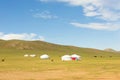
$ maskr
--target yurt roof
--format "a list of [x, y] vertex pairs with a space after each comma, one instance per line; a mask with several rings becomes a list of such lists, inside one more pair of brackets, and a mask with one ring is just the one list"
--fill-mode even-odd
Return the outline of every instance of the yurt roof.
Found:
[[80, 57], [80, 56], [76, 54], [72, 54], [74, 55], [71, 55], [71, 57]]
[[46, 58], [50, 57], [46, 54], [44, 54], [39, 57], [41, 58]]
[[61, 56], [64, 57], [72, 57], [69, 55], [63, 55], [65, 56]]

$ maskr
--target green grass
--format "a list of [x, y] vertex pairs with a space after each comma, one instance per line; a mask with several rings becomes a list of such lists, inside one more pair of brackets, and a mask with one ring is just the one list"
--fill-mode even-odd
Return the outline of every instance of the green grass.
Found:
[[[60, 60], [60, 57], [55, 56], [54, 58], [54, 62], [51, 62], [51, 60], [40, 60], [38, 56], [34, 58], [24, 58], [23, 55], [10, 55], [5, 58], [5, 62], [0, 62], [0, 72], [4, 74], [7, 74], [9, 72], [23, 72], [22, 74], [27, 72], [31, 72], [35, 74], [36, 72], [41, 73], [38, 75], [44, 76], [44, 74], [48, 75], [47, 77], [45, 76], [43, 80], [75, 80], [98, 80], [100, 78], [105, 78], [101, 76], [103, 75], [110, 74], [110, 76], [116, 75], [120, 74], [120, 59], [116, 57], [110, 58], [109, 57], [103, 58], [88, 58], [84, 58], [80, 61], [72, 61], [64, 62]], [[36, 77], [31, 77], [27, 79], [26, 80], [37, 80]], [[55, 75], [57, 74], [58, 77], [58, 75], [60, 76], [58, 78], [51, 76], [53, 73], [57, 73]], [[59, 70], [60, 71], [64, 72], [62, 73], [64, 74], [60, 74], [59, 75]], [[19, 78], [19, 76], [17, 80], [21, 80]], [[12, 80], [14, 79], [9, 79]], [[22, 79], [24, 80], [26, 79]], [[110, 80], [112, 80], [111, 78]], [[14, 75], [15, 77], [15, 74]]]
[[[87, 58], [89, 57], [84, 58], [80, 61], [70, 61], [64, 62], [60, 60], [60, 57], [55, 56], [54, 58], [54, 62], [51, 62], [51, 60], [40, 60], [38, 56], [34, 58], [26, 58], [22, 56], [24, 55], [10, 55], [6, 57], [5, 62], [0, 62], [0, 70], [1, 74], [3, 72], [19, 72], [21, 71], [27, 74], [26, 72], [30, 72], [34, 73], [38, 72], [41, 73], [45, 73], [49, 75], [54, 73], [51, 72], [53, 72], [60, 75], [60, 78], [56, 78], [52, 76], [45, 77], [47, 78], [45, 80], [76, 80], [96, 80], [104, 77], [101, 76], [103, 75], [110, 74], [110, 76], [116, 75], [120, 74], [120, 59], [118, 57], [114, 57], [110, 58], [109, 57], [101, 58]], [[31, 79], [26, 79], [29, 80], [37, 80], [36, 77], [31, 77]], [[58, 73], [60, 72], [58, 71], [62, 71], [64, 75]], [[48, 73], [49, 72], [51, 73]]]
[[[53, 53], [49, 53], [51, 58], [48, 60], [40, 60], [39, 56], [43, 53], [38, 52], [40, 53], [38, 53], [36, 50], [37, 55], [38, 56], [33, 58], [29, 57], [24, 57], [25, 52], [26, 53], [27, 53], [31, 54], [36, 52], [34, 51], [26, 51], [14, 50], [10, 50], [12, 51], [6, 50], [8, 51], [4, 51], [7, 53], [0, 54], [0, 59], [5, 58], [5, 62], [0, 61], [0, 71], [15, 71], [19, 70], [24, 71], [43, 71], [47, 69], [56, 69], [63, 68], [63, 69], [65, 68], [69, 70], [69, 69], [71, 70], [78, 69], [78, 68], [83, 70], [87, 70], [89, 71], [93, 70], [93, 71], [97, 69], [110, 70], [112, 71], [117, 70], [115, 71], [120, 70], [120, 64], [119, 66], [120, 58], [119, 56], [114, 56], [110, 57], [106, 55], [105, 56], [101, 58], [102, 57], [98, 56], [95, 58], [94, 56], [90, 56], [88, 55], [87, 57], [81, 56], [81, 59], [83, 60], [77, 61], [69, 61], [65, 62], [61, 61], [61, 54], [55, 55]], [[52, 61], [51, 63], [51, 59], [54, 59], [53, 63]], [[63, 52], [62, 54], [64, 54]], [[2, 53], [2, 50], [1, 51]]]
[[[66, 52], [53, 51], [49, 50], [51, 51], [47, 51], [43, 50], [45, 51], [35, 50], [23, 50], [15, 49], [7, 48], [9, 49], [3, 48], [4, 49], [0, 49], [0, 60], [3, 58], [5, 58], [5, 62], [0, 61], [0, 67], [0, 71], [7, 71], [7, 70], [9, 71], [14, 70], [12, 71], [16, 70], [15, 71], [19, 70], [24, 71], [44, 71], [46, 69], [52, 68], [54, 69], [63, 67], [64, 70], [64, 67], [72, 70], [77, 69], [88, 70], [97, 69], [98, 66], [99, 68], [104, 70], [105, 69], [107, 70], [108, 68], [109, 70], [110, 66], [112, 71], [112, 67], [114, 71], [114, 68], [118, 70], [119, 68], [120, 70], [119, 66], [120, 58], [120, 54], [104, 52], [103, 51], [93, 50], [94, 51], [87, 49], [83, 49], [85, 48], [75, 51], [77, 50], [73, 49], [74, 51], [69, 50], [70, 52], [71, 53], [66, 53], [67, 48], [65, 51]], [[61, 60], [61, 56], [65, 54], [73, 54], [73, 52], [80, 55], [82, 60], [80, 61], [76, 61], [62, 62]], [[40, 60], [39, 56], [43, 54], [48, 54], [51, 58], [48, 60]], [[24, 54], [35, 54], [38, 56], [34, 58], [29, 58], [31, 57], [26, 58], [25, 59]], [[51, 62], [51, 59], [54, 59], [54, 62]], [[91, 53], [88, 52], [93, 52]], [[98, 56], [96, 57], [93, 56]], [[110, 57], [111, 56], [113, 57]]]
[[[7, 47], [3, 46], [3, 44], [9, 45], [5, 43], [3, 43], [1, 44], [0, 53], [0, 80], [12, 80], [14, 79], [9, 79], [9, 77], [12, 78], [16, 78], [15, 76], [19, 77], [15, 80], [40, 80], [39, 77], [40, 75], [42, 78], [42, 80], [119, 80], [120, 76], [120, 55], [119, 53], [105, 52], [100, 50], [84, 48], [78, 48], [78, 47], [53, 45], [48, 43], [44, 43], [43, 48], [38, 44], [40, 42], [35, 43], [35, 45], [33, 42], [28, 45], [32, 44], [36, 49], [24, 50], [18, 49], [15, 47]], [[78, 61], [61, 61], [61, 56], [65, 54], [76, 54], [80, 55], [82, 60]], [[47, 60], [42, 60], [38, 57], [43, 54], [48, 54], [51, 58]], [[24, 54], [36, 54], [37, 56], [33, 58], [29, 57], [24, 57]], [[7, 74], [8, 76], [8, 78], [5, 77], [1, 74]], [[20, 76], [22, 74], [23, 74], [27, 76], [28, 77]], [[5, 61], [3, 62], [1, 61], [4, 57], [5, 59]], [[52, 63], [51, 59], [55, 60]], [[47, 48], [51, 47], [50, 48], [50, 49]], [[98, 57], [93, 57], [96, 56]], [[21, 74], [19, 75], [17, 74]], [[36, 45], [38, 46], [35, 46]], [[113, 57], [110, 57], [111, 56]], [[36, 78], [37, 77], [39, 78]]]

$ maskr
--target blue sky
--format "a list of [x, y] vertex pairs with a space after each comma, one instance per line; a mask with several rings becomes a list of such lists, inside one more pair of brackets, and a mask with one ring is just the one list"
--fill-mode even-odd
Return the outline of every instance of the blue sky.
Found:
[[101, 49], [108, 48], [112, 48], [118, 50], [120, 50], [120, 46], [119, 48], [120, 42], [120, 1], [118, 0], [68, 0], [0, 0], [0, 39], [9, 40], [13, 39], [28, 40], [39, 40], [65, 45], [70, 45], [82, 47], [93, 48]]

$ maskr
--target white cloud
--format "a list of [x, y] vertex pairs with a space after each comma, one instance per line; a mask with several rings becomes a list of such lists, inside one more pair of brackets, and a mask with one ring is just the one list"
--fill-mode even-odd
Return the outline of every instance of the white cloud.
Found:
[[94, 22], [86, 23], [86, 24], [75, 22], [69, 23], [77, 27], [85, 28], [89, 28], [97, 30], [116, 30], [120, 29], [120, 22], [119, 24], [120, 20], [120, 0], [40, 0], [38, 1], [45, 2], [59, 2], [68, 4], [72, 6], [79, 6], [83, 7], [84, 16], [94, 18], [101, 19], [99, 20], [105, 21], [104, 23]]
[[42, 12], [38, 12], [32, 15], [36, 18], [49, 19], [54, 19], [59, 18], [57, 16], [53, 15], [48, 11], [44, 11]]
[[29, 33], [16, 34], [12, 33], [8, 34], [3, 34], [5, 33], [0, 32], [0, 39], [7, 40], [17, 39], [18, 40], [39, 40], [44, 41], [45, 40], [43, 36], [39, 36], [36, 34], [32, 33], [28, 34]]
[[111, 23], [92, 23], [84, 24], [76, 22], [71, 22], [70, 24], [76, 27], [85, 28], [93, 29], [98, 30], [108, 30], [112, 31], [120, 29], [120, 26], [119, 28], [120, 24], [120, 23], [113, 24]]
[[40, 37], [36, 40], [45, 41], [45, 38], [42, 36], [38, 36]]
[[42, 2], [54, 2], [52, 1], [57, 2], [61, 2], [66, 3], [73, 6], [82, 6], [83, 8], [84, 15], [88, 17], [96, 17], [103, 20], [111, 21], [115, 21], [120, 20], [120, 0], [39, 0]]
[[38, 1], [45, 2], [52, 1], [50, 0], [40, 0]]

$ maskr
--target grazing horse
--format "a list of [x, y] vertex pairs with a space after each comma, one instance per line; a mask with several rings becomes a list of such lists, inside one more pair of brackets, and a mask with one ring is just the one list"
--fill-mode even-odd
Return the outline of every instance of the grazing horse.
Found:
[[96, 58], [98, 56], [93, 56]]
[[0, 61], [4, 62], [6, 60], [4, 58]]

